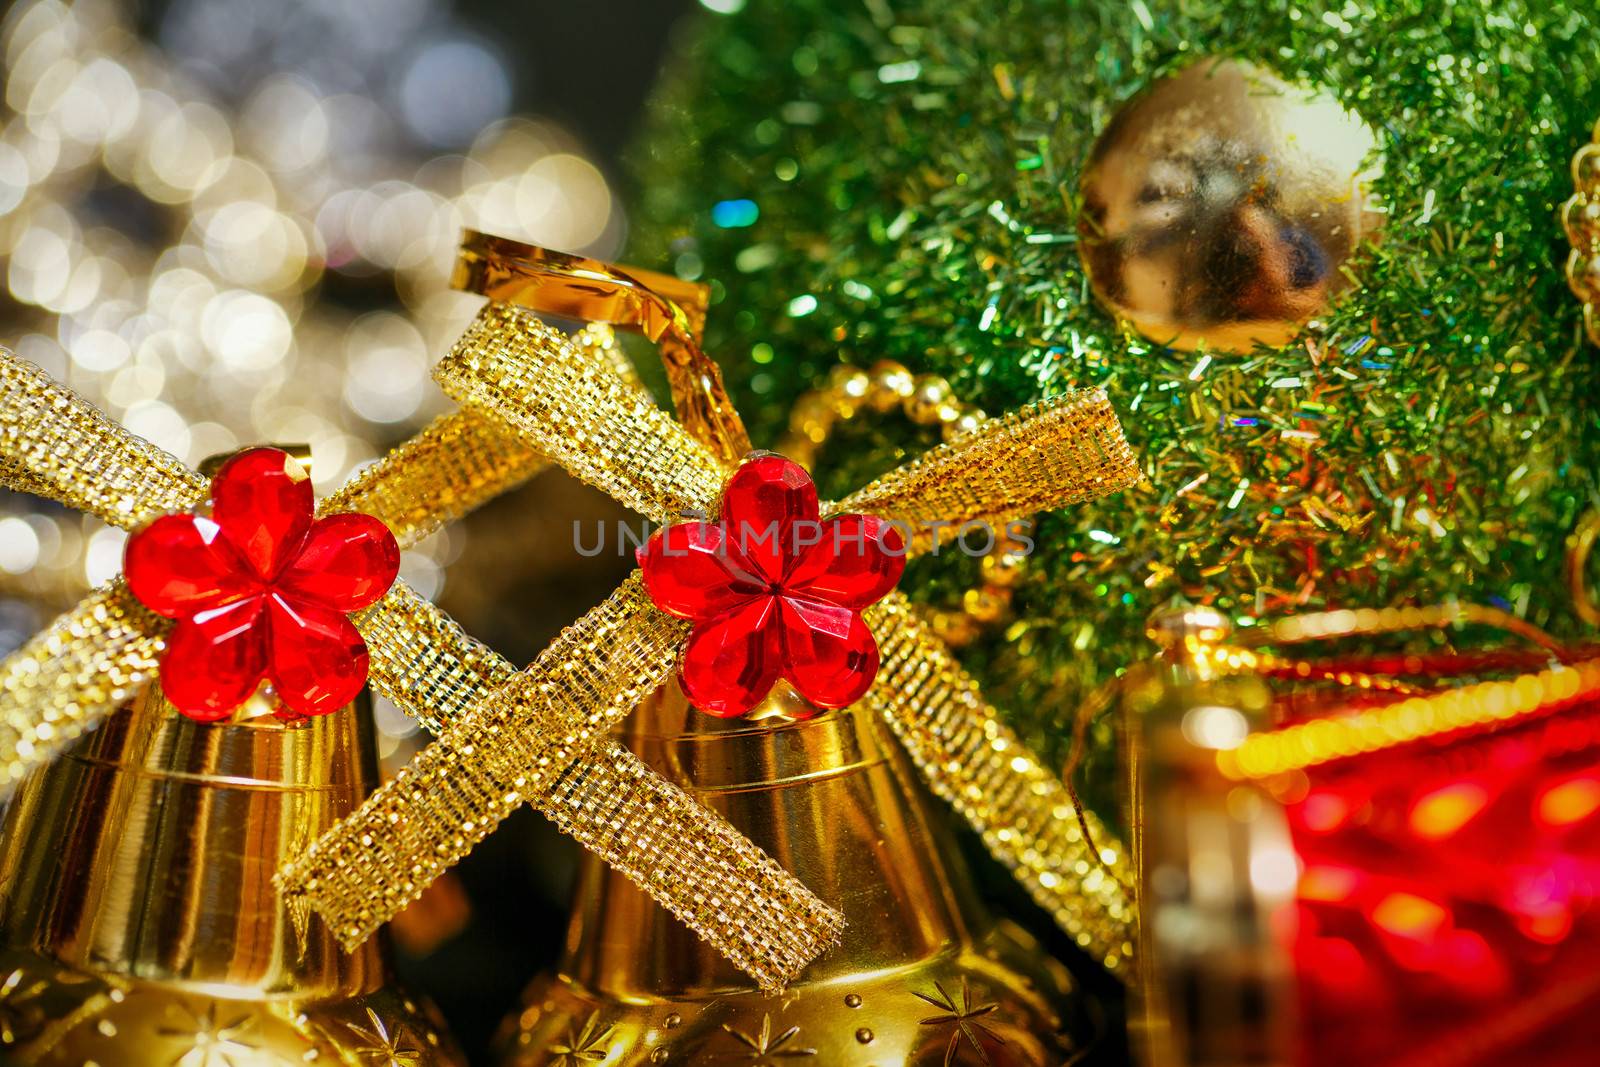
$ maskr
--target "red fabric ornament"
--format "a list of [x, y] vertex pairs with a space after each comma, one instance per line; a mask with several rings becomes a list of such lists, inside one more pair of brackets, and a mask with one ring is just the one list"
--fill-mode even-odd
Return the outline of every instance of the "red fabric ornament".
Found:
[[723, 718], [748, 713], [782, 677], [810, 702], [824, 708], [844, 707], [858, 700], [872, 684], [880, 662], [876, 644], [860, 613], [894, 588], [904, 568], [905, 541], [893, 524], [871, 515], [847, 514], [821, 521], [816, 486], [802, 467], [780, 456], [765, 454], [746, 461], [724, 487], [721, 522], [684, 522], [659, 529], [640, 554], [646, 589], [660, 610], [695, 623], [679, 669], [682, 688], [697, 708]]
[[164, 515], [133, 535], [125, 548], [124, 571], [130, 589], [152, 612], [176, 620], [159, 673], [164, 694], [181, 713], [203, 722], [224, 719], [249, 698], [267, 677], [290, 718], [327, 714], [350, 702], [367, 681], [367, 647], [347, 616], [376, 602], [387, 592], [398, 574], [399, 548], [393, 535], [381, 521], [363, 514], [340, 514], [314, 520], [312, 486], [305, 470], [281, 450], [256, 447], [228, 459], [212, 480], [212, 515]]

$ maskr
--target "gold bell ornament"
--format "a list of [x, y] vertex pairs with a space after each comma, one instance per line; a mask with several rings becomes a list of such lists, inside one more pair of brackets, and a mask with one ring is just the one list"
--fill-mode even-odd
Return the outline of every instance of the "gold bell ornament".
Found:
[[724, 817], [843, 913], [847, 931], [840, 946], [823, 955], [780, 995], [753, 990], [735, 969], [614, 871], [586, 855], [579, 878], [563, 956], [556, 970], [536, 978], [500, 1040], [507, 1067], [552, 1067], [589, 1062], [625, 1065], [736, 1063], [1054, 1065], [1065, 1061], [1099, 1037], [1089, 1006], [1065, 967], [1049, 958], [1022, 928], [993, 914], [978, 894], [939, 812], [919, 783], [905, 753], [870, 714], [821, 713], [790, 690], [773, 695], [744, 720], [719, 720], [696, 711], [673, 682], [642, 703], [624, 726], [623, 740], [642, 760]]
[[272, 880], [277, 868], [323, 829], [350, 812], [377, 785], [376, 752], [366, 701], [298, 724], [278, 719], [276, 701], [258, 694], [227, 723], [200, 723], [176, 714], [152, 685], [51, 764], [33, 771], [16, 789], [0, 830], [0, 1041], [16, 1063], [204, 1067], [374, 1064], [451, 1065], [463, 1063], [433, 1011], [397, 986], [380, 940], [346, 954], [325, 926], [292, 911]]
[[[1132, 950], [1121, 849], [1007, 727], [919, 613], [892, 585], [900, 570], [881, 560], [820, 576], [767, 561], [771, 585], [737, 594], [778, 598], [805, 572], [810, 602], [775, 610], [820, 613], [828, 627], [786, 631], [781, 685], [772, 660], [732, 667], [723, 657], [768, 636], [723, 642], [689, 604], [711, 587], [666, 562], [678, 537], [734, 536], [735, 514], [779, 507], [834, 530], [903, 529], [902, 548], [927, 553], [968, 523], [1005, 523], [1127, 486], [1138, 470], [1104, 394], [1088, 390], [982, 423], [835, 505], [821, 505], [804, 470], [775, 454], [754, 453], [697, 336], [704, 309], [700, 287], [469, 233], [456, 282], [493, 300], [434, 376], [463, 407], [499, 419], [533, 449], [665, 526], [642, 555], [642, 568], [524, 669], [485, 676], [498, 690], [452, 720], [437, 742], [282, 875], [340, 929], [379, 922], [455, 861], [517, 805], [530, 802], [576, 832], [611, 869], [589, 863], [562, 972], [538, 980], [506, 1039], [509, 1062], [522, 1064], [755, 1062], [1055, 1064], [1078, 1053], [1087, 1039], [1070, 978], [1016, 928], [985, 911], [926, 803], [922, 784], [956, 808], [1071, 938], [1109, 968], [1125, 967]], [[636, 329], [661, 342], [678, 418], [659, 409], [618, 353], [552, 332], [532, 310]], [[715, 556], [691, 547], [691, 570]]]
[[26, 1063], [210, 1065], [336, 1063], [451, 1064], [460, 1060], [430, 1014], [392, 986], [381, 945], [339, 944], [339, 933], [278, 885], [277, 873], [377, 787], [368, 712], [352, 710], [367, 681], [409, 713], [442, 714], [435, 692], [479, 647], [397, 576], [400, 549], [542, 469], [545, 460], [471, 411], [446, 414], [315, 506], [306, 458], [273, 448], [246, 449], [208, 476], [128, 432], [28, 362], [0, 349], [0, 480], [7, 489], [42, 496], [131, 531], [122, 572], [0, 662], [0, 797], [8, 800], [0, 853], [0, 1052]]
[[[275, 884], [276, 870], [357, 806], [379, 783], [364, 672], [336, 674], [338, 613], [321, 605], [325, 595], [376, 603], [394, 582], [400, 549], [387, 525], [363, 513], [313, 521], [307, 450], [251, 449], [216, 467], [207, 513], [170, 512], [143, 523], [129, 544], [124, 575], [85, 618], [96, 626], [52, 626], [55, 641], [30, 646], [35, 667], [7, 672], [11, 730], [47, 741], [93, 715], [97, 728], [42, 760], [24, 736], [11, 761], [14, 785], [0, 830], [0, 1045], [18, 1062], [36, 1064], [302, 1065], [309, 1063], [461, 1064], [436, 1015], [397, 987], [381, 940], [346, 953], [327, 926], [290, 901]], [[5, 355], [5, 408], [13, 477], [35, 471], [30, 490], [72, 485], [75, 501], [96, 510], [139, 514], [108, 502], [156, 498], [163, 473], [198, 490], [206, 479], [115, 427], [34, 369]], [[39, 432], [65, 434], [121, 465], [95, 481], [23, 442], [22, 420], [29, 410], [64, 417]], [[141, 683], [106, 654], [116, 626], [161, 632], [160, 674]], [[50, 675], [72, 656], [71, 637], [95, 661], [85, 676]], [[135, 693], [110, 710], [88, 708], [89, 689], [105, 698], [127, 687]], [[170, 610], [178, 601], [206, 609], [196, 616]], [[27, 715], [64, 696], [52, 714]], [[207, 618], [223, 619], [221, 633], [207, 629]], [[246, 575], [273, 575], [265, 586]]]

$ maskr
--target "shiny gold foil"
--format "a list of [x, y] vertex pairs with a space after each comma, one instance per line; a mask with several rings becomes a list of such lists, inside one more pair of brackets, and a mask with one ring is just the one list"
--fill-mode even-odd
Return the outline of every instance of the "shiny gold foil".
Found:
[[470, 230], [463, 237], [452, 284], [457, 288], [481, 294], [496, 302], [517, 304], [585, 322], [609, 324], [636, 330], [657, 342], [675, 402], [679, 422], [713, 451], [724, 465], [735, 466], [752, 447], [739, 416], [728, 397], [718, 367], [700, 347], [710, 287], [655, 272], [616, 266]]
[[1159, 344], [1233, 352], [1287, 344], [1352, 281], [1351, 265], [1361, 243], [1375, 235], [1382, 220], [1368, 189], [1375, 175], [1376, 140], [1369, 129], [1328, 95], [1296, 88], [1261, 68], [1236, 60], [1204, 59], [1158, 82], [1122, 107], [1098, 139], [1081, 180], [1080, 252], [1098, 299], [1140, 333]]

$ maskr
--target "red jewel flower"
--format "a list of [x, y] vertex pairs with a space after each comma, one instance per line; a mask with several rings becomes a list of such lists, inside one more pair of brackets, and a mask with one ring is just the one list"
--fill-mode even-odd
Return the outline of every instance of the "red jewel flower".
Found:
[[347, 615], [373, 604], [387, 592], [398, 573], [399, 547], [383, 522], [363, 514], [337, 514], [313, 521], [313, 491], [307, 472], [286, 453], [272, 448], [254, 448], [228, 459], [213, 479], [211, 516], [170, 515], [159, 518], [130, 537], [123, 560], [126, 579], [134, 595], [155, 613], [176, 620], [160, 670], [163, 691], [179, 712], [204, 722], [225, 718], [269, 678], [289, 718], [327, 714], [350, 702], [366, 682], [368, 650]]
[[659, 609], [695, 623], [684, 653], [679, 679], [694, 706], [722, 718], [742, 715], [763, 699], [781, 676], [811, 703], [828, 708], [847, 707], [870, 688], [879, 666], [878, 648], [860, 613], [891, 591], [904, 569], [904, 541], [895, 526], [873, 515], [845, 514], [821, 523], [816, 488], [804, 469], [779, 455], [762, 455], [743, 463], [724, 489], [721, 522], [684, 522], [659, 529], [641, 553], [645, 587]]

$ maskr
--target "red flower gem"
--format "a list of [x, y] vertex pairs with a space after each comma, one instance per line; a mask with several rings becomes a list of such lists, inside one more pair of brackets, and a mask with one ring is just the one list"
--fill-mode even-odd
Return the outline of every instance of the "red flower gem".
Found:
[[868, 690], [880, 665], [877, 645], [861, 617], [862, 610], [884, 597], [895, 585], [904, 569], [904, 541], [896, 527], [875, 516], [848, 514], [821, 521], [816, 488], [804, 469], [778, 455], [762, 455], [743, 463], [724, 489], [721, 522], [685, 522], [658, 530], [641, 554], [644, 582], [653, 601], [662, 611], [695, 622], [679, 672], [684, 691], [697, 708], [721, 717], [741, 716], [763, 699], [781, 676], [812, 704], [832, 709], [852, 704]]
[[399, 547], [386, 525], [369, 515], [339, 514], [313, 521], [313, 490], [308, 475], [286, 452], [258, 447], [228, 459], [212, 480], [212, 516], [168, 515], [154, 521], [128, 539], [124, 563], [125, 577], [134, 595], [155, 613], [175, 620], [160, 673], [163, 692], [179, 711], [202, 722], [223, 719], [252, 695], [264, 678], [270, 678], [280, 701], [293, 718], [327, 714], [350, 702], [365, 683], [368, 667], [367, 646], [346, 615], [372, 605], [388, 591], [398, 573]]

